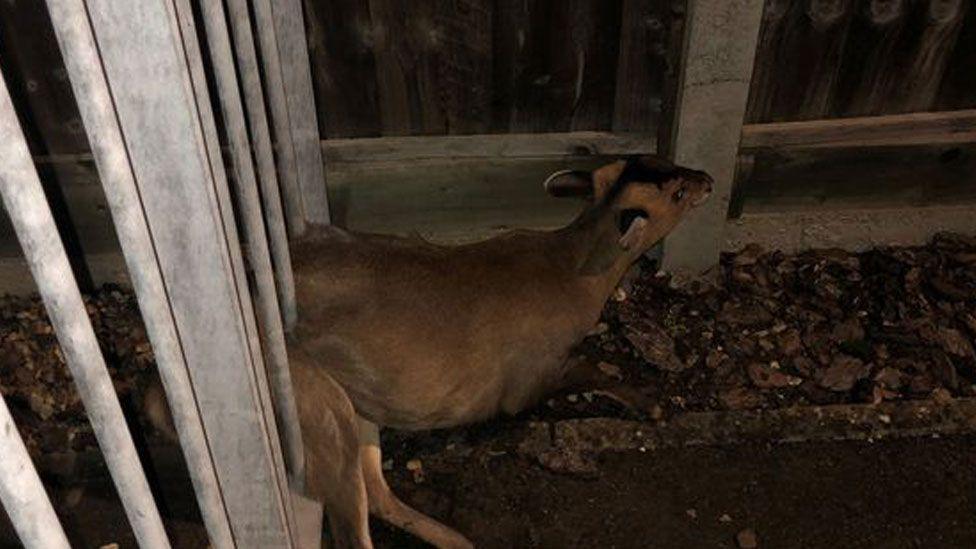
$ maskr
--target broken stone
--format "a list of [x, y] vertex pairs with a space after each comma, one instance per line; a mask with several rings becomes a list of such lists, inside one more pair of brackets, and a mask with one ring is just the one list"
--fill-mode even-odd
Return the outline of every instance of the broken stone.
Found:
[[751, 529], [743, 529], [736, 534], [736, 543], [740, 549], [758, 549], [758, 538], [756, 532]]
[[938, 383], [950, 389], [955, 390], [958, 388], [958, 377], [955, 366], [950, 358], [943, 352], [936, 350], [932, 353], [932, 361], [929, 367], [929, 371]]
[[676, 372], [686, 368], [686, 364], [678, 358], [675, 352], [675, 342], [657, 323], [647, 322], [633, 327], [627, 325], [626, 336], [646, 361], [657, 366], [662, 370]]
[[871, 403], [877, 405], [884, 401], [897, 398], [900, 395], [895, 391], [890, 390], [876, 384], [872, 389], [871, 399]]
[[721, 515], [718, 520], [722, 523], [728, 523], [732, 522], [732, 518], [728, 513]]
[[969, 313], [964, 312], [959, 315], [960, 319], [966, 326], [970, 333], [972, 337], [976, 338], [976, 317]]
[[952, 394], [945, 388], [940, 387], [933, 390], [930, 396], [932, 400], [939, 404], [947, 404], [953, 401]]
[[794, 356], [800, 353], [802, 349], [802, 343], [799, 331], [795, 329], [788, 329], [778, 334], [777, 339], [777, 343], [779, 351], [782, 355], [787, 357]]
[[726, 302], [723, 306], [717, 318], [718, 321], [734, 327], [747, 327], [763, 325], [770, 323], [773, 319], [772, 314], [759, 304], [752, 302], [738, 303], [730, 302]]
[[829, 367], [825, 369], [818, 370], [816, 376], [818, 384], [823, 387], [835, 391], [848, 391], [853, 388], [854, 384], [868, 375], [870, 371], [870, 367], [864, 364], [861, 360], [843, 355], [838, 355], [834, 359]]
[[763, 248], [758, 243], [750, 243], [737, 253], [735, 255], [732, 264], [739, 267], [750, 266], [756, 264], [758, 258], [762, 256], [764, 252]]
[[741, 410], [757, 408], [762, 404], [763, 400], [760, 394], [744, 387], [735, 387], [724, 391], [719, 394], [718, 398], [722, 405], [731, 410]]
[[415, 483], [422, 483], [425, 479], [425, 475], [421, 459], [415, 459], [408, 460], [406, 464], [406, 469], [412, 473], [413, 479]]
[[788, 375], [774, 368], [767, 364], [755, 362], [750, 364], [747, 368], [747, 374], [755, 386], [763, 389], [776, 388], [780, 388], [799, 385], [802, 381], [800, 378]]
[[896, 390], [903, 385], [903, 375], [901, 371], [892, 367], [884, 367], [874, 376], [874, 380], [880, 384], [883, 388]]
[[912, 393], [922, 395], [931, 393], [936, 387], [936, 383], [932, 375], [926, 372], [913, 376], [909, 383], [909, 388]]
[[962, 333], [957, 330], [948, 328], [940, 328], [938, 331], [938, 338], [943, 349], [950, 354], [965, 358], [974, 358], [974, 349], [971, 342]]
[[598, 369], [605, 375], [619, 381], [623, 381], [624, 377], [622, 371], [620, 367], [614, 364], [602, 361], [597, 364]]
[[816, 364], [810, 359], [805, 356], [798, 356], [793, 361], [793, 366], [802, 376], [809, 377], [813, 376], [816, 369]]
[[716, 349], [712, 349], [706, 357], [705, 362], [706, 366], [710, 369], [716, 369], [720, 365], [722, 361], [728, 359], [728, 355], [721, 351]]
[[835, 324], [831, 332], [831, 337], [834, 342], [838, 343], [860, 341], [864, 339], [865, 333], [860, 321], [856, 318], [849, 318], [842, 322]]
[[963, 301], [973, 298], [973, 293], [954, 284], [949, 280], [941, 276], [934, 276], [929, 282], [933, 290], [942, 297], [951, 301]]

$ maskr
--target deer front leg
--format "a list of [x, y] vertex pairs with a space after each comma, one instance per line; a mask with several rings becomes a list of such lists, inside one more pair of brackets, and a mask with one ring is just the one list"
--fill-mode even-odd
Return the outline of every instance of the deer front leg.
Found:
[[360, 438], [362, 445], [360, 452], [362, 471], [365, 482], [370, 512], [387, 522], [416, 536], [441, 549], [473, 549], [473, 544], [463, 536], [452, 529], [404, 504], [390, 489], [385, 480], [382, 469], [382, 459], [378, 428], [375, 424], [360, 418], [359, 423]]

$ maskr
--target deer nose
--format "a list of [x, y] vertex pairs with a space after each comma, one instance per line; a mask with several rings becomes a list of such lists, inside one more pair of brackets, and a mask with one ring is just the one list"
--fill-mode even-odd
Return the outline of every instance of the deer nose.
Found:
[[710, 196], [714, 187], [714, 179], [708, 174], [704, 172], [698, 172], [698, 181], [702, 188], [701, 196], [691, 204], [696, 207], [704, 203]]
[[704, 191], [707, 193], [711, 193], [713, 191], [714, 183], [714, 179], [708, 174], [704, 172], [701, 172], [702, 179], [702, 183], [704, 187]]

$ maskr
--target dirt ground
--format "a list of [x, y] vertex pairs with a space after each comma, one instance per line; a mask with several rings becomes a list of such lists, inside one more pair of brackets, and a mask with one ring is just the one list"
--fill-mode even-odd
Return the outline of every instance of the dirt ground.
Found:
[[[734, 548], [739, 531], [754, 530], [761, 548], [962, 548], [976, 545], [976, 435], [958, 437], [893, 439], [881, 442], [822, 442], [797, 444], [686, 448], [606, 455], [600, 462], [600, 475], [588, 478], [551, 473], [508, 453], [482, 462], [443, 465], [421, 453], [400, 455], [396, 448], [390, 455], [422, 456], [427, 479], [417, 484], [408, 470], [398, 466], [390, 475], [394, 489], [413, 505], [457, 527], [483, 548], [537, 547], [542, 548], [600, 547], [617, 548]], [[103, 484], [88, 488], [77, 505], [66, 510], [62, 497], [59, 512], [77, 548], [117, 543], [123, 548], [136, 546], [112, 491]], [[202, 548], [206, 543], [200, 526], [185, 509], [194, 505], [186, 483], [171, 480], [163, 498], [175, 547]], [[374, 520], [372, 528], [377, 548], [424, 547], [419, 542]], [[0, 547], [19, 547], [14, 536], [0, 516]]]
[[[521, 450], [527, 426], [557, 429], [561, 422], [604, 417], [659, 428], [702, 413], [728, 418], [747, 411], [810, 410], [821, 406], [852, 405], [865, 411], [920, 402], [944, 407], [976, 397], [976, 238], [945, 234], [924, 247], [875, 249], [855, 254], [832, 249], [789, 255], [752, 248], [726, 256], [710, 281], [679, 289], [645, 263], [608, 304], [600, 323], [574, 353], [587, 367], [572, 386], [520, 416], [440, 433], [384, 433], [384, 452], [393, 488], [412, 504], [458, 528], [483, 547], [748, 547], [750, 529], [762, 547], [976, 547], [976, 435], [847, 441], [816, 438], [803, 443], [771, 445], [779, 433], [761, 431], [747, 443], [616, 450], [580, 460]], [[6, 298], [0, 305], [0, 388], [31, 451], [37, 458], [94, 451], [94, 439], [38, 299]], [[132, 413], [154, 362], [133, 296], [118, 287], [85, 298], [118, 391]], [[113, 542], [133, 546], [112, 488], [97, 480], [82, 492], [62, 480], [50, 484], [66, 526], [79, 546], [94, 547]], [[185, 474], [166, 466], [157, 475], [177, 547], [201, 547], [204, 539]], [[379, 547], [416, 547], [410, 538], [375, 524], [376, 540]], [[0, 526], [0, 545], [15, 543], [8, 526]], [[924, 424], [912, 426], [912, 435], [929, 434]]]

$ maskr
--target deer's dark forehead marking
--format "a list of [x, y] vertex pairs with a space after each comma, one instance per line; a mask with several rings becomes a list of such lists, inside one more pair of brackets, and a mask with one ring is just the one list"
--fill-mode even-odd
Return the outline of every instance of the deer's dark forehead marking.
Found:
[[675, 177], [676, 170], [676, 166], [670, 162], [662, 158], [654, 157], [631, 156], [626, 159], [625, 167], [618, 179], [618, 183], [625, 184], [631, 182], [636, 182], [653, 183], [660, 187], [662, 184]]
[[675, 165], [662, 158], [639, 156], [626, 157], [624, 169], [608, 191], [605, 198], [606, 202], [614, 200], [623, 190], [626, 186], [633, 182], [655, 184], [659, 189], [665, 183], [675, 177], [677, 169]]

